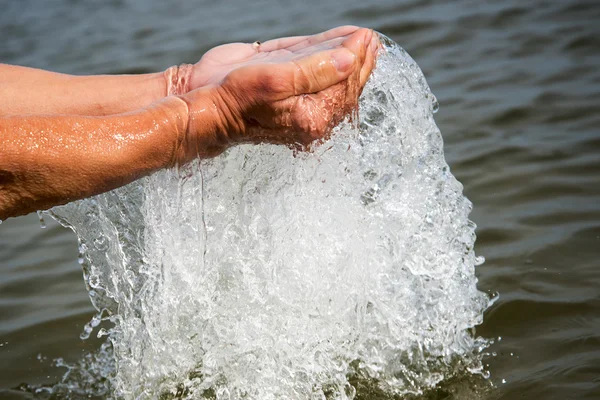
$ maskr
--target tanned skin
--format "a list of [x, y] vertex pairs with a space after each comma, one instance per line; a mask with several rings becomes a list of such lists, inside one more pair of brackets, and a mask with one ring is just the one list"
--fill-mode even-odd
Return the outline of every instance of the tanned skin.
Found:
[[210, 51], [195, 65], [167, 70], [164, 74], [76, 77], [28, 68], [0, 65], [0, 220], [55, 206], [117, 188], [158, 170], [184, 164], [198, 157], [214, 157], [234, 144], [265, 142], [305, 146], [328, 135], [333, 127], [357, 107], [358, 97], [373, 68], [380, 43], [372, 30], [348, 26], [311, 36], [278, 39], [257, 45], [238, 43], [220, 46]]

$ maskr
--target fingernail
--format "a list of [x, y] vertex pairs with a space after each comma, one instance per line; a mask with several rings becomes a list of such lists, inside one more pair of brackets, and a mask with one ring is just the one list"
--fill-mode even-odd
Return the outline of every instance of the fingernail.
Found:
[[347, 71], [354, 63], [356, 58], [355, 54], [352, 51], [345, 49], [339, 50], [333, 53], [332, 56], [333, 62], [335, 66], [338, 71], [343, 72]]

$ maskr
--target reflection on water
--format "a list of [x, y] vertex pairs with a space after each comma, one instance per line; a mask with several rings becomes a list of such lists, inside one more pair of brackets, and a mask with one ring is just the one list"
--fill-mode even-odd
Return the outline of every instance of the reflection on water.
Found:
[[[475, 205], [471, 218], [478, 224], [477, 252], [488, 260], [477, 269], [480, 290], [500, 293], [500, 300], [490, 308], [476, 334], [497, 339], [488, 351], [498, 354], [485, 359], [496, 387], [485, 398], [595, 398], [599, 388], [600, 364], [598, 298], [597, 246], [600, 241], [600, 137], [596, 128], [600, 122], [594, 101], [598, 96], [600, 80], [598, 26], [600, 11], [596, 1], [543, 1], [527, 3], [512, 1], [490, 4], [466, 0], [446, 5], [412, 1], [347, 2], [342, 6], [328, 2], [260, 2], [233, 8], [231, 2], [213, 3], [116, 1], [106, 2], [54, 0], [41, 6], [32, 0], [7, 3], [0, 14], [0, 60], [74, 73], [93, 73], [155, 71], [182, 61], [196, 61], [206, 49], [221, 42], [262, 40], [273, 37], [317, 31], [345, 23], [364, 25], [384, 32], [408, 50], [421, 66], [442, 107], [435, 119], [444, 135], [446, 157], [453, 172], [465, 186], [465, 192]], [[77, 337], [93, 313], [83, 285], [74, 236], [47, 220], [48, 228], [41, 231], [36, 215], [0, 224], [0, 358], [0, 386], [8, 390], [24, 382], [34, 385], [57, 382], [64, 369], [50, 367], [52, 360], [61, 356], [71, 365], [85, 352], [97, 346], [94, 337], [82, 343]], [[448, 384], [425, 398], [471, 398], [470, 389], [478, 387], [459, 377], [456, 384]], [[223, 29], [224, 20], [233, 28]], [[377, 398], [372, 391], [364, 397]]]

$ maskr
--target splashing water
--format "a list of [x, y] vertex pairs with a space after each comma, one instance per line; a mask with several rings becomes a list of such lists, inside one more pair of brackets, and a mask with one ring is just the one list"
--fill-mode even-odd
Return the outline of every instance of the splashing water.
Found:
[[[432, 117], [438, 105], [416, 63], [397, 45], [384, 37], [386, 49], [360, 99], [360, 128], [342, 123], [331, 139], [310, 153], [295, 154], [281, 145], [237, 146], [217, 158], [194, 163], [181, 169], [160, 172], [115, 191], [53, 209], [53, 215], [78, 233], [85, 277], [93, 304], [101, 311], [86, 327], [81, 337], [87, 337], [102, 320], [109, 319], [115, 326], [98, 332], [111, 340], [92, 361], [84, 359], [78, 368], [94, 371], [94, 379], [107, 381], [114, 398], [306, 399], [353, 399], [359, 380], [390, 396], [421, 392], [462, 371], [482, 372], [481, 352], [489, 342], [473, 336], [473, 327], [480, 323], [490, 299], [476, 288], [474, 266], [483, 261], [474, 255], [474, 224], [467, 219], [472, 205], [462, 194], [462, 186], [451, 174], [443, 156], [441, 135]], [[94, 386], [67, 377], [62, 384], [74, 391]]]
[[41, 230], [46, 228], [46, 225], [45, 220], [44, 220], [42, 211], [37, 210], [39, 211], [36, 212], [39, 220]]

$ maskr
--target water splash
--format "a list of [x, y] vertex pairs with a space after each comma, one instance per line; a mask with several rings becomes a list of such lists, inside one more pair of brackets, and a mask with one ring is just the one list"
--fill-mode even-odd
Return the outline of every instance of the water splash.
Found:
[[41, 229], [45, 229], [47, 227], [45, 221], [43, 217], [43, 215], [42, 211], [39, 210], [36, 212], [39, 220], [40, 226]]
[[[177, 171], [163, 171], [117, 190], [52, 210], [55, 217], [78, 234], [85, 278], [92, 302], [100, 312], [82, 334], [87, 337], [102, 319], [110, 318], [115, 327], [97, 333], [108, 336], [112, 346], [78, 368], [93, 370], [101, 382], [109, 382], [113, 396], [126, 398], [301, 399], [353, 399], [362, 382], [390, 396], [421, 392], [466, 371], [483, 374], [481, 354], [489, 342], [474, 336], [473, 327], [479, 324], [490, 299], [477, 289], [474, 266], [484, 261], [474, 255], [475, 225], [467, 219], [472, 205], [462, 194], [462, 185], [453, 177], [443, 157], [442, 138], [432, 116], [437, 104], [418, 66], [402, 48], [384, 37], [385, 50], [360, 100], [360, 128], [341, 124], [333, 138], [310, 153], [296, 154], [282, 146], [237, 146], [216, 159], [193, 163]], [[74, 378], [60, 383], [75, 392], [83, 387]]]
[[435, 95], [432, 94], [432, 113], [436, 114], [439, 110], [439, 103]]

